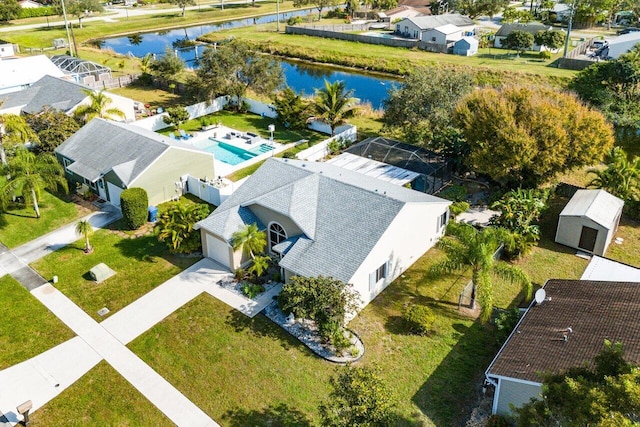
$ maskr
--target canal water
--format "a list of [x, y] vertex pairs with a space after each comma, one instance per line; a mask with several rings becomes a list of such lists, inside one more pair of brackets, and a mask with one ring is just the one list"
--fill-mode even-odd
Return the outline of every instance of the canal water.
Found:
[[[104, 49], [111, 49], [117, 53], [139, 57], [144, 57], [147, 53], [162, 55], [167, 47], [173, 48], [189, 67], [196, 68], [197, 64], [196, 57], [202, 53], [205, 46], [194, 46], [183, 48], [177, 47], [185, 40], [194, 40], [200, 36], [211, 32], [238, 27], [275, 22], [277, 16], [275, 14], [252, 19], [244, 19], [209, 25], [203, 25], [174, 30], [149, 33], [142, 33], [130, 36], [111, 38], [100, 41], [99, 46]], [[332, 82], [339, 80], [344, 81], [347, 89], [352, 89], [355, 97], [377, 109], [383, 107], [383, 102], [387, 97], [387, 90], [398, 81], [373, 75], [359, 73], [336, 68], [311, 64], [275, 59], [281, 63], [285, 77], [286, 84], [297, 92], [312, 95], [316, 89], [323, 87], [325, 80]], [[302, 16], [314, 12], [314, 10], [302, 10], [280, 14], [281, 21], [285, 21], [292, 16]]]

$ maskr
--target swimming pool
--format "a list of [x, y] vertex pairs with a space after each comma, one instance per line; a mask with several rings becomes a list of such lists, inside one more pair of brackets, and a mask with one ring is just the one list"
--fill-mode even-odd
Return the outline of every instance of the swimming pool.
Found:
[[203, 150], [214, 154], [215, 159], [227, 164], [234, 166], [251, 159], [257, 156], [269, 152], [275, 148], [263, 143], [249, 151], [210, 137], [206, 140], [195, 144], [197, 147]]

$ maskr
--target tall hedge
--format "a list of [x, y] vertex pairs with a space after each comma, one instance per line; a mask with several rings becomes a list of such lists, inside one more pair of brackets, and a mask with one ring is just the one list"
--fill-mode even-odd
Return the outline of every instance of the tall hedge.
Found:
[[148, 196], [146, 191], [141, 188], [131, 188], [123, 191], [120, 196], [121, 202], [121, 208], [126, 227], [131, 230], [135, 230], [144, 224], [147, 220], [148, 208]]

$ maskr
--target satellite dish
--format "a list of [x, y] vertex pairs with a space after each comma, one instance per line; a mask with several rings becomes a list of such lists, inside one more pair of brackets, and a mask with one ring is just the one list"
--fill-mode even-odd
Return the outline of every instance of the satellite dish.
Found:
[[542, 288], [540, 289], [538, 289], [535, 294], [535, 300], [538, 305], [545, 301], [546, 295], [546, 291]]

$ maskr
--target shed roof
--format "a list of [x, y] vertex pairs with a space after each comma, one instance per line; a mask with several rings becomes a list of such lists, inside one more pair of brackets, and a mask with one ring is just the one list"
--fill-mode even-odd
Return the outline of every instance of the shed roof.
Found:
[[196, 228], [204, 229], [228, 241], [241, 226], [255, 222], [264, 229], [251, 210], [253, 205], [262, 207], [292, 219], [304, 233], [276, 249], [286, 252], [280, 262], [281, 266], [299, 275], [308, 276], [328, 275], [348, 282], [406, 203], [430, 203], [448, 205], [448, 201], [326, 163], [308, 162], [292, 160], [268, 159], [252, 176], [207, 218], [197, 223]]
[[468, 36], [464, 36], [466, 37], [463, 37], [457, 41], [456, 41], [455, 45], [466, 43], [471, 47], [477, 46], [479, 45], [479, 41], [473, 37]]
[[539, 31], [547, 31], [552, 29], [552, 27], [547, 25], [532, 23], [525, 24], [519, 23], [514, 23], [510, 24], [506, 24], [502, 25], [498, 31], [496, 32], [495, 36], [507, 36], [515, 31], [523, 31], [535, 35]]
[[[540, 304], [533, 304], [525, 314], [503, 347], [487, 370], [488, 376], [498, 376], [518, 379], [541, 383], [540, 373], [549, 372], [559, 373], [569, 368], [589, 363], [602, 350], [604, 339], [623, 343], [626, 360], [636, 364], [640, 364], [640, 286], [636, 283], [592, 281], [580, 280], [549, 280], [545, 286], [547, 300]], [[566, 331], [569, 326], [573, 332]], [[562, 335], [568, 335], [565, 341]]]
[[615, 227], [615, 223], [619, 216], [625, 202], [602, 189], [583, 190], [577, 191], [564, 208], [560, 214], [560, 217], [586, 217], [607, 229], [611, 229]]

